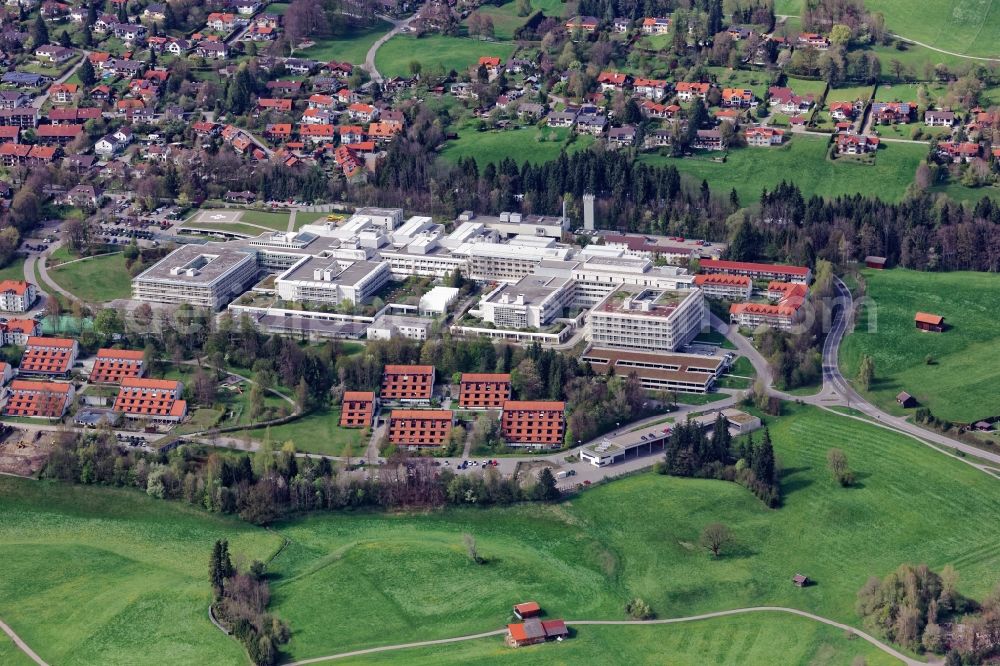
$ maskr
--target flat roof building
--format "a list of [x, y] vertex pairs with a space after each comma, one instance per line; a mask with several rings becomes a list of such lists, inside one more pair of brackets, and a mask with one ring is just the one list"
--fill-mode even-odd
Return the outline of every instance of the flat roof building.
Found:
[[132, 283], [134, 300], [173, 304], [187, 304], [217, 310], [225, 306], [252, 285], [258, 274], [257, 258], [255, 253], [215, 244], [181, 246], [135, 278]]
[[716, 381], [723, 373], [726, 367], [726, 358], [693, 354], [673, 353], [658, 353], [591, 348], [582, 355], [581, 361], [590, 363], [595, 373], [604, 374], [613, 368], [616, 375], [625, 376], [635, 373], [644, 388], [651, 390], [659, 390], [703, 394], [709, 392]]
[[449, 410], [408, 410], [401, 409], [390, 412], [389, 439], [392, 444], [414, 448], [444, 445], [451, 432], [453, 424], [453, 412]]
[[565, 403], [560, 401], [523, 401], [509, 400], [504, 403], [501, 418], [501, 432], [509, 446], [535, 448], [557, 448], [562, 445], [565, 432]]
[[584, 446], [580, 451], [580, 459], [597, 467], [601, 467], [624, 461], [628, 458], [663, 450], [672, 430], [669, 424], [662, 423], [615, 435], [610, 434], [591, 444]]
[[32, 336], [28, 338], [19, 367], [19, 374], [26, 375], [55, 376], [64, 376], [69, 373], [77, 358], [79, 348], [76, 340], [65, 338], [49, 338]]
[[570, 248], [547, 245], [541, 246], [526, 244], [471, 243], [455, 249], [454, 254], [468, 256], [469, 275], [472, 279], [481, 281], [516, 282], [533, 272], [543, 260], [566, 260], [570, 253]]
[[304, 257], [275, 279], [275, 284], [278, 296], [285, 301], [304, 302], [322, 305], [336, 306], [347, 300], [352, 306], [369, 302], [391, 280], [391, 272], [387, 264], [382, 262], [360, 261], [314, 257]]
[[398, 315], [382, 315], [373, 321], [367, 328], [367, 339], [387, 340], [400, 337], [413, 340], [422, 341], [427, 339], [432, 326], [432, 321], [424, 318]]
[[388, 400], [405, 402], [416, 401], [426, 402], [431, 399], [435, 380], [435, 367], [428, 365], [386, 365], [384, 369], [382, 387], [380, 397], [384, 400]]
[[368, 391], [345, 391], [342, 401], [340, 427], [359, 428], [371, 426], [373, 421], [375, 409], [375, 393]]
[[103, 383], [118, 384], [126, 378], [143, 376], [145, 370], [144, 363], [144, 352], [139, 350], [115, 349], [103, 348], [98, 351], [89, 379], [90, 383]]
[[459, 406], [466, 409], [501, 409], [506, 401], [511, 399], [511, 375], [507, 373], [465, 373], [461, 376]]
[[498, 216], [478, 215], [470, 211], [465, 211], [456, 219], [458, 223], [473, 221], [483, 224], [487, 228], [495, 230], [502, 236], [509, 237], [520, 235], [525, 235], [554, 238], [558, 240], [562, 238], [563, 233], [569, 229], [569, 220], [564, 216], [529, 215], [513, 212], [501, 212]]
[[526, 276], [514, 284], [504, 284], [490, 292], [481, 299], [479, 306], [479, 314], [483, 320], [492, 323], [501, 328], [519, 329], [532, 328], [540, 329], [549, 325], [556, 318], [562, 316], [564, 310], [573, 304], [574, 294], [574, 287], [572, 279], [531, 274]]
[[73, 384], [43, 381], [13, 380], [9, 387], [10, 394], [2, 414], [12, 417], [46, 418], [60, 418], [65, 414], [71, 403], [75, 392]]
[[706, 316], [703, 292], [697, 289], [673, 291], [629, 285], [622, 285], [594, 307], [589, 316], [591, 342], [597, 347], [664, 352], [672, 352], [685, 345], [697, 335]]

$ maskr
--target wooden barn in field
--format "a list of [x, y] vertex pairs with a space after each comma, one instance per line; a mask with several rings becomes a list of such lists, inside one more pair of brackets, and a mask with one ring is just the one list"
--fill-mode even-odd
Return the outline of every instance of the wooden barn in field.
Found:
[[922, 331], [933, 332], [939, 333], [944, 331], [944, 316], [921, 312], [917, 312], [914, 319], [916, 328]]

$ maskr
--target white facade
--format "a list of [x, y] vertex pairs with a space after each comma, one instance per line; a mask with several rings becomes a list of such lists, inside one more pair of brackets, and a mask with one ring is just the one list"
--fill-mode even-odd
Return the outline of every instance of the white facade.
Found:
[[590, 332], [590, 341], [596, 346], [607, 348], [673, 352], [687, 343], [697, 335], [706, 316], [706, 311], [703, 293], [697, 289], [671, 292], [633, 287], [623, 287], [609, 295], [591, 311], [589, 318]]
[[431, 317], [444, 315], [447, 311], [450, 305], [457, 299], [459, 292], [458, 288], [439, 286], [435, 286], [432, 290], [421, 297], [419, 302], [418, 309], [420, 316]]
[[387, 264], [381, 262], [305, 257], [275, 279], [277, 294], [282, 300], [335, 306], [345, 301], [355, 306], [369, 302], [391, 278], [391, 272]]
[[257, 259], [255, 253], [215, 244], [182, 246], [132, 280], [133, 296], [134, 300], [172, 304], [188, 304], [218, 310], [243, 293], [254, 281], [258, 273]]
[[14, 312], [21, 313], [29, 311], [37, 296], [36, 285], [25, 281], [13, 280], [5, 280], [0, 283], [0, 310], [7, 312]]
[[565, 278], [530, 275], [514, 284], [503, 285], [484, 296], [480, 303], [479, 312], [482, 319], [501, 328], [518, 329], [532, 328], [539, 329], [546, 327], [555, 319], [562, 315], [564, 309], [572, 306], [574, 295], [573, 281]]

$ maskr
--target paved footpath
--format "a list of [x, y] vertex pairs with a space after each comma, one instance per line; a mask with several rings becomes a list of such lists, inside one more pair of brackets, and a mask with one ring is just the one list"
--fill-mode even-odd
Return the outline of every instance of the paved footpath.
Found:
[[48, 666], [47, 662], [42, 659], [11, 629], [9, 625], [0, 620], [0, 630], [7, 634], [17, 647], [29, 657], [33, 661], [40, 666]]

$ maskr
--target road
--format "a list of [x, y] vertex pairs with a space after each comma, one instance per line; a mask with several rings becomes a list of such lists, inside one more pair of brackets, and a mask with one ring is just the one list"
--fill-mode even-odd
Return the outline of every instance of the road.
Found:
[[366, 54], [365, 61], [363, 67], [369, 74], [373, 82], [381, 84], [384, 79], [377, 69], [375, 63], [375, 59], [378, 49], [390, 39], [400, 33], [416, 18], [417, 13], [403, 20], [395, 20], [387, 16], [379, 15], [380, 18], [392, 24], [393, 28], [371, 45]]
[[888, 414], [869, 402], [854, 390], [839, 370], [839, 346], [854, 317], [854, 305], [850, 290], [838, 277], [835, 282], [839, 300], [845, 304], [834, 318], [832, 329], [827, 337], [823, 352], [823, 376], [824, 392], [831, 391], [842, 398], [845, 405], [861, 412], [886, 426], [939, 446], [945, 447], [995, 463], [1000, 464], [1000, 455], [972, 446], [935, 432], [920, 427], [905, 419]]
[[47, 662], [43, 660], [13, 631], [9, 625], [0, 620], [0, 630], [7, 634], [17, 647], [34, 662], [40, 666], [48, 666]]
[[[840, 629], [864, 640], [908, 666], [926, 666], [927, 662], [911, 658], [903, 654], [869, 634], [854, 627], [811, 613], [788, 607], [758, 606], [713, 612], [693, 616], [647, 620], [566, 620], [567, 626], [646, 626], [676, 624], [751, 613], [781, 613], [799, 616]], [[302, 660], [290, 663], [284, 666], [304, 666], [334, 660], [400, 650], [476, 640], [507, 634], [505, 628], [496, 630], [443, 639], [376, 647]]]
[[836, 302], [831, 320], [831, 328], [824, 342], [822, 358], [823, 386], [819, 393], [808, 396], [794, 396], [772, 388], [773, 379], [769, 365], [763, 357], [735, 328], [727, 325], [713, 316], [713, 326], [737, 346], [739, 352], [750, 360], [759, 378], [763, 378], [769, 394], [783, 400], [801, 402], [823, 408], [841, 406], [853, 408], [873, 420], [877, 424], [913, 437], [925, 444], [961, 452], [1000, 465], [1000, 455], [969, 445], [946, 436], [920, 427], [905, 419], [888, 414], [869, 402], [854, 390], [839, 369], [839, 348], [846, 333], [850, 328], [854, 315], [854, 301], [849, 289], [839, 278], [835, 278]]
[[[48, 256], [61, 246], [62, 242], [56, 242], [44, 253], [40, 255], [33, 255], [26, 260], [25, 267], [26, 275], [29, 269], [28, 263], [32, 261], [32, 268], [37, 267], [38, 276], [41, 282], [44, 282], [46, 286], [49, 290], [57, 292], [71, 301], [79, 300], [75, 295], [58, 285], [48, 274], [46, 262]], [[36, 286], [40, 283], [35, 282]]]

